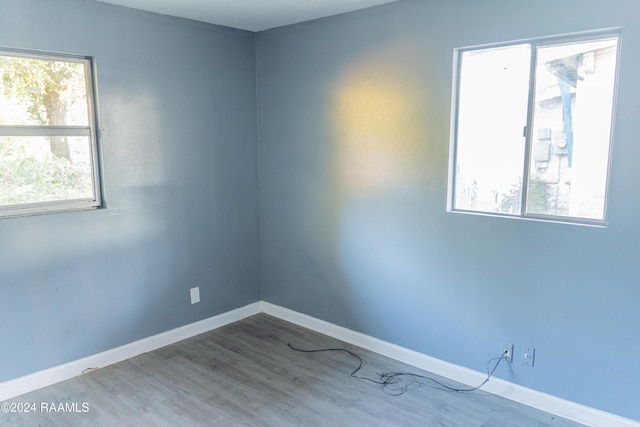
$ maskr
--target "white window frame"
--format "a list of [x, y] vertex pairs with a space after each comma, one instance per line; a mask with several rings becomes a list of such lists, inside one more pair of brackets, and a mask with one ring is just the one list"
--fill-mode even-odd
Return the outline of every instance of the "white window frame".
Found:
[[90, 163], [93, 195], [92, 197], [0, 206], [0, 219], [10, 217], [95, 209], [104, 207], [98, 132], [97, 95], [96, 73], [93, 57], [87, 56], [49, 53], [36, 51], [7, 48], [0, 48], [0, 55], [20, 58], [39, 59], [53, 61], [73, 62], [83, 64], [85, 69], [85, 78], [88, 115], [88, 126], [17, 125], [0, 125], [0, 136], [35, 137], [60, 136], [76, 137], [80, 136], [89, 138], [90, 146]]
[[[447, 198], [447, 212], [486, 216], [572, 224], [599, 227], [606, 227], [608, 222], [607, 217], [611, 170], [611, 164], [616, 107], [621, 46], [621, 28], [616, 28], [605, 29], [568, 34], [528, 39], [458, 48], [454, 48], [450, 134], [449, 159], [449, 172]], [[608, 156], [603, 219], [595, 219], [558, 215], [531, 213], [527, 212], [527, 195], [530, 172], [530, 162], [534, 136], [533, 126], [536, 79], [535, 70], [537, 59], [536, 48], [566, 43], [590, 41], [617, 38], [616, 64], [615, 68]], [[455, 180], [456, 176], [459, 93], [463, 52], [521, 45], [530, 43], [531, 49], [527, 121], [524, 128], [525, 149], [522, 179], [522, 197], [520, 214], [480, 211], [481, 210], [460, 209], [455, 207]]]

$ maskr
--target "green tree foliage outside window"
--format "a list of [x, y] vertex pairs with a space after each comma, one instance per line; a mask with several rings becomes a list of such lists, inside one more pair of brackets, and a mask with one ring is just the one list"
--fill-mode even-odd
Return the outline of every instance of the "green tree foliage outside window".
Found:
[[75, 200], [86, 200], [94, 207], [99, 203], [94, 181], [95, 177], [94, 144], [95, 132], [92, 128], [91, 111], [87, 93], [90, 89], [88, 82], [88, 62], [83, 59], [48, 58], [38, 55], [19, 55], [12, 52], [6, 54], [0, 53], [0, 207]]

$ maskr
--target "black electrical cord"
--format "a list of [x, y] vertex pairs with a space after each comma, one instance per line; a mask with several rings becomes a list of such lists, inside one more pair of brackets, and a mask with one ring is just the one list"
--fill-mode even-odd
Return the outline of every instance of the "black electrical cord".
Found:
[[[393, 383], [397, 381], [399, 382], [404, 377], [408, 377], [414, 380], [416, 379], [423, 379], [431, 381], [446, 389], [457, 392], [469, 392], [476, 391], [487, 383], [494, 373], [501, 361], [505, 357], [504, 354], [499, 357], [490, 359], [487, 363], [487, 378], [478, 386], [470, 388], [459, 388], [451, 387], [433, 378], [418, 374], [402, 372], [380, 373], [380, 377], [385, 379], [386, 382]], [[489, 364], [497, 359], [497, 362], [491, 371], [489, 371]], [[404, 389], [408, 389], [407, 385]]]
[[376, 384], [384, 385], [384, 382], [371, 379], [371, 378], [356, 375], [358, 371], [362, 368], [364, 363], [361, 357], [354, 353], [349, 350], [340, 348], [329, 348], [309, 350], [305, 350], [297, 348], [293, 346], [287, 341], [287, 346], [293, 350], [300, 352], [306, 353], [329, 352], [343, 352], [348, 354], [357, 359], [359, 363], [357, 368], [350, 374], [351, 377], [372, 382]]
[[[357, 359], [359, 363], [357, 368], [350, 374], [351, 377], [371, 382], [380, 385], [383, 391], [389, 395], [398, 396], [403, 394], [413, 388], [419, 387], [421, 383], [420, 380], [427, 380], [433, 382], [446, 389], [457, 392], [471, 392], [477, 390], [487, 383], [494, 373], [501, 361], [505, 358], [506, 352], [499, 357], [493, 358], [487, 361], [487, 377], [480, 385], [470, 388], [457, 388], [449, 386], [433, 378], [418, 374], [407, 372], [391, 372], [387, 373], [383, 372], [379, 373], [380, 380], [371, 379], [357, 374], [363, 366], [363, 359], [355, 353], [349, 350], [341, 348], [328, 348], [308, 350], [299, 349], [287, 342], [287, 346], [293, 350], [305, 353], [330, 352], [343, 352], [348, 354]], [[492, 370], [489, 368], [491, 361], [497, 361]]]

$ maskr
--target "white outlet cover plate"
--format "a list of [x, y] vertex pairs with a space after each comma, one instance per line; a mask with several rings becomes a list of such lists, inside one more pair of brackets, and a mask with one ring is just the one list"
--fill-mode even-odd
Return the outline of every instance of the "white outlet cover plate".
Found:
[[200, 301], [200, 296], [199, 287], [195, 287], [190, 289], [191, 303], [192, 304], [199, 303]]
[[535, 347], [531, 346], [527, 346], [523, 348], [522, 359], [522, 366], [533, 367], [535, 366]]

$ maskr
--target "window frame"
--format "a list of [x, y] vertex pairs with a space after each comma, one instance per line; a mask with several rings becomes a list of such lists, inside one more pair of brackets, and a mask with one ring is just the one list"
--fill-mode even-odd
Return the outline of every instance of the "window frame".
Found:
[[[449, 153], [447, 203], [447, 212], [486, 216], [508, 218], [599, 227], [606, 227], [608, 223], [608, 207], [611, 176], [611, 170], [618, 89], [622, 34], [621, 28], [617, 27], [589, 31], [533, 38], [456, 48], [453, 52], [453, 71]], [[602, 219], [535, 213], [527, 212], [527, 194], [529, 190], [529, 181], [531, 165], [531, 153], [533, 149], [535, 103], [537, 54], [538, 48], [563, 44], [610, 39], [617, 39], [610, 126], [608, 154], [606, 168], [607, 168]], [[527, 106], [527, 115], [523, 135], [525, 142], [523, 161], [521, 202], [520, 213], [503, 213], [459, 208], [455, 208], [456, 188], [457, 145], [460, 93], [460, 86], [462, 71], [462, 57], [465, 52], [521, 45], [530, 44], [531, 50], [529, 80], [529, 90]]]
[[31, 50], [0, 47], [0, 55], [21, 58], [69, 62], [84, 64], [88, 122], [87, 126], [41, 125], [0, 125], [0, 136], [31, 137], [63, 136], [70, 137], [88, 137], [89, 143], [89, 165], [91, 173], [92, 187], [92, 197], [17, 204], [0, 206], [0, 219], [23, 216], [99, 209], [105, 207], [103, 198], [104, 194], [99, 133], [96, 68], [94, 58], [89, 56], [61, 53], [53, 53]]

